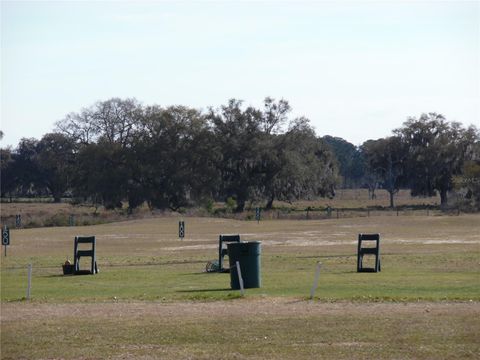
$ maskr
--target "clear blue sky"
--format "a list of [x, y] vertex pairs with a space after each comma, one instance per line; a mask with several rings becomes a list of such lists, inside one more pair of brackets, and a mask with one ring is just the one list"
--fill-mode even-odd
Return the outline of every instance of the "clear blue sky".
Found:
[[117, 97], [136, 97], [141, 103], [165, 105], [180, 104], [201, 108], [224, 105], [229, 98], [243, 99], [246, 104], [260, 106], [265, 96], [288, 99], [293, 109], [292, 116], [307, 116], [311, 121], [320, 137], [327, 134], [342, 137], [357, 145], [368, 139], [387, 136], [410, 116], [417, 116], [424, 112], [440, 112], [450, 120], [480, 126], [480, 6], [478, 1], [419, 1], [243, 2], [190, 2], [39, 2], [1, 1], [1, 129], [6, 133], [1, 145], [16, 145], [21, 137], [39, 137], [53, 130], [54, 123], [70, 112], [77, 112], [97, 101]]

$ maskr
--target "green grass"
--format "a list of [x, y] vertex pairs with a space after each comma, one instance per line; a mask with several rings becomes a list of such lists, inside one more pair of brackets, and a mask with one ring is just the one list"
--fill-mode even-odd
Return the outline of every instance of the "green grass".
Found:
[[[47, 358], [88, 359], [241, 359], [245, 358], [268, 359], [404, 359], [479, 359], [480, 305], [480, 215], [454, 216], [402, 218], [392, 217], [346, 219], [319, 221], [265, 221], [260, 224], [220, 219], [187, 218], [187, 240], [178, 241], [178, 219], [151, 219], [82, 228], [55, 228], [12, 230], [12, 242], [7, 257], [1, 258], [1, 359], [43, 359]], [[230, 289], [230, 274], [204, 273], [206, 261], [216, 258], [218, 233], [245, 233], [244, 240], [263, 240], [261, 261], [262, 288], [247, 289], [245, 297]], [[67, 254], [71, 257], [74, 235], [91, 234], [97, 235], [99, 275], [63, 276], [61, 266]], [[355, 239], [358, 232], [382, 232], [382, 273], [356, 273]], [[317, 261], [323, 262], [315, 301], [308, 300]], [[28, 263], [33, 264], [31, 301], [25, 301]]]
[[[450, 252], [446, 254], [422, 254], [418, 255], [386, 254], [382, 260], [383, 271], [379, 273], [355, 273], [356, 257], [347, 255], [309, 256], [300, 253], [262, 254], [262, 287], [258, 289], [247, 289], [248, 296], [282, 296], [302, 298], [308, 296], [313, 280], [316, 263], [319, 259], [323, 263], [317, 295], [318, 299], [325, 301], [342, 300], [408, 301], [419, 300], [480, 300], [478, 261], [480, 251]], [[52, 259], [29, 258], [34, 264], [32, 283], [32, 299], [46, 302], [104, 301], [115, 298], [125, 300], [220, 300], [233, 298], [239, 292], [230, 290], [230, 274], [204, 273], [204, 266], [208, 258], [203, 255], [186, 259], [149, 258], [135, 257], [133, 265], [127, 265], [132, 259], [117, 257], [109, 260], [119, 266], [100, 266], [100, 273], [96, 275], [74, 276], [62, 276], [60, 266], [50, 268]], [[22, 300], [25, 296], [27, 270], [25, 263], [23, 268], [3, 268], [1, 278], [2, 301]], [[134, 265], [143, 263], [148, 265]]]

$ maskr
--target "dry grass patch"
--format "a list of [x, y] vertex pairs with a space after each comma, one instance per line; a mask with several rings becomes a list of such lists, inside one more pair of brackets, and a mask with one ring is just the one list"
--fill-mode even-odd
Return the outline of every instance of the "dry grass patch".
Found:
[[[7, 224], [11, 227], [15, 227], [15, 215], [20, 214], [22, 218], [22, 226], [30, 228], [49, 226], [68, 226], [70, 222], [70, 215], [74, 215], [75, 224], [79, 226], [91, 225], [135, 219], [158, 217], [174, 217], [179, 214], [168, 211], [151, 211], [145, 204], [129, 214], [126, 203], [122, 209], [106, 210], [101, 205], [97, 208], [89, 205], [72, 205], [68, 203], [35, 202], [20, 202], [14, 203], [0, 202], [1, 224]], [[376, 199], [370, 200], [367, 189], [347, 189], [338, 191], [334, 199], [320, 199], [313, 201], [299, 201], [291, 203], [275, 202], [274, 207], [283, 210], [263, 213], [264, 218], [277, 218], [281, 212], [283, 217], [292, 218], [305, 218], [307, 213], [284, 213], [283, 211], [292, 209], [303, 210], [310, 207], [320, 209], [328, 207], [346, 209], [339, 217], [348, 217], [367, 216], [367, 212], [349, 211], [347, 209], [386, 208], [390, 205], [388, 194], [385, 190], [378, 190]], [[395, 205], [400, 206], [438, 206], [440, 197], [419, 198], [410, 196], [409, 190], [401, 190], [395, 197]], [[224, 203], [217, 203], [214, 208], [227, 217], [243, 219], [247, 218], [254, 219], [253, 208], [241, 214], [231, 214], [226, 212]], [[183, 209], [191, 215], [211, 216], [206, 209], [196, 208], [194, 209]], [[310, 213], [310, 217], [319, 218], [326, 217], [326, 213], [322, 211]], [[368, 213], [372, 216], [386, 215], [389, 211], [372, 211]], [[401, 215], [423, 214], [424, 210], [414, 212], [402, 210]], [[262, 204], [250, 205], [254, 207]]]
[[48, 358], [82, 359], [86, 358], [185, 359], [210, 359], [214, 358], [231, 359], [309, 359], [313, 358], [362, 359], [372, 358], [381, 359], [416, 358], [469, 359], [478, 356], [480, 349], [476, 336], [480, 328], [479, 320], [480, 312], [479, 303], [364, 304], [352, 303], [325, 303], [298, 301], [291, 299], [270, 298], [253, 300], [241, 299], [227, 302], [162, 304], [156, 303], [119, 303], [54, 305], [42, 304], [3, 304], [2, 312], [2, 359], [23, 358], [35, 359]]
[[[310, 206], [313, 207], [323, 207], [330, 206], [334, 208], [353, 208], [376, 207], [389, 207], [390, 205], [389, 193], [387, 191], [379, 189], [375, 191], [376, 197], [373, 199], [369, 198], [368, 189], [340, 189], [336, 191], [336, 196], [332, 199], [320, 199], [313, 201], [301, 201], [293, 202], [292, 204], [280, 202], [274, 202], [274, 206], [292, 206], [305, 209]], [[436, 206], [440, 204], [440, 196], [426, 197], [414, 197], [410, 195], [410, 190], [400, 190], [394, 197], [395, 206], [421, 206], [425, 205]]]

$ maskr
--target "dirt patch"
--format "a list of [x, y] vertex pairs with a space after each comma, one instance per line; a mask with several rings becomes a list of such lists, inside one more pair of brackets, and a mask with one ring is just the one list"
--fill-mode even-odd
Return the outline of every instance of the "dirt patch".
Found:
[[425, 245], [432, 246], [455, 245], [480, 245], [480, 214], [473, 215], [430, 217], [389, 217], [300, 221], [265, 221], [258, 224], [252, 221], [242, 221], [206, 218], [186, 218], [186, 237], [182, 242], [178, 238], [178, 223], [176, 218], [165, 218], [136, 220], [112, 224], [84, 227], [65, 227], [34, 229], [11, 230], [12, 243], [9, 250], [13, 256], [50, 256], [57, 255], [63, 257], [72, 251], [74, 237], [83, 234], [97, 236], [99, 253], [118, 256], [133, 256], [148, 255], [161, 249], [165, 251], [179, 252], [184, 251], [214, 250], [218, 245], [218, 234], [241, 234], [243, 241], [262, 241], [263, 246], [274, 247], [316, 247], [355, 246], [358, 233], [377, 232], [381, 234], [382, 244], [389, 245]]
[[[325, 246], [352, 245], [357, 244], [357, 241], [347, 240], [338, 240], [332, 241], [319, 239], [305, 240], [309, 237], [306, 232], [304, 236], [293, 236], [289, 239], [281, 241], [273, 240], [262, 240], [262, 246], [287, 246], [302, 247]], [[382, 240], [382, 243], [393, 244], [419, 244], [430, 245], [453, 244], [464, 244], [471, 245], [480, 244], [480, 240], [443, 239], [432, 239], [410, 240], [402, 240], [398, 239], [392, 240]], [[218, 248], [218, 244], [205, 244], [201, 245], [186, 245], [171, 247], [164, 247], [163, 250], [170, 251], [197, 250], [215, 249]], [[259, 238], [256, 234], [248, 234], [254, 237]], [[207, 241], [207, 239], [196, 240], [199, 241]]]

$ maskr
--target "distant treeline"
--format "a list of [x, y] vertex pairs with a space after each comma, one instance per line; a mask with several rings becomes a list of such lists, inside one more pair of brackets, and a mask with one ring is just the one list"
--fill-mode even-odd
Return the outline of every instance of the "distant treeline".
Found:
[[266, 98], [262, 109], [242, 106], [242, 102], [234, 99], [219, 108], [202, 112], [185, 106], [145, 106], [132, 99], [113, 99], [99, 102], [77, 113], [71, 113], [57, 123], [55, 131], [37, 139], [22, 139], [15, 149], [1, 148], [1, 198], [51, 195], [55, 202], [66, 196], [80, 202], [92, 202], [110, 209], [122, 206], [126, 200], [131, 210], [146, 202], [151, 208], [176, 210], [191, 206], [211, 207], [214, 201], [224, 201], [239, 213], [250, 203], [261, 204], [267, 209], [271, 208], [274, 200], [288, 201], [334, 196], [336, 187], [367, 187], [373, 197], [378, 187], [390, 192], [392, 208], [395, 194], [401, 188], [411, 188], [413, 195], [430, 196], [439, 191], [443, 207], [447, 204], [448, 193], [453, 190], [462, 194], [463, 202], [473, 209], [480, 207], [480, 132], [473, 126], [464, 129], [459, 123], [449, 122], [440, 114], [432, 113], [410, 118], [389, 137], [367, 141], [358, 147], [340, 138], [331, 136], [317, 137], [307, 118], [289, 119], [290, 106], [287, 101]]

